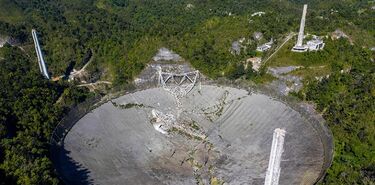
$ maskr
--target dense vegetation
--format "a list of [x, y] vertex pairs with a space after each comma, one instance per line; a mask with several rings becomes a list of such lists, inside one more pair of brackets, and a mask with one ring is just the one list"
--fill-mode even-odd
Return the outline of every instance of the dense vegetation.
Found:
[[341, 55], [334, 55], [330, 57], [332, 72], [328, 78], [324, 78], [320, 81], [316, 81], [310, 82], [306, 89], [298, 94], [304, 99], [315, 102], [319, 111], [321, 111], [333, 133], [335, 146], [334, 159], [332, 166], [328, 171], [323, 183], [326, 184], [371, 184], [375, 182], [375, 84], [375, 64], [371, 59], [371, 53], [357, 46], [348, 44], [348, 41], [341, 40], [335, 48], [340, 51]]
[[[19, 40], [21, 49], [7, 47], [0, 49], [0, 136], [0, 184], [54, 184], [58, 183], [48, 156], [48, 140], [54, 127], [64, 113], [73, 105], [84, 100], [87, 94], [71, 86], [65, 82], [52, 83], [39, 76], [30, 30], [34, 27], [39, 33], [49, 71], [56, 77], [66, 73], [68, 67], [81, 68], [87, 55], [93, 55], [93, 62], [90, 66], [90, 73], [96, 73], [100, 78], [114, 82], [116, 87], [130, 82], [144, 67], [160, 47], [167, 47], [178, 53], [206, 75], [213, 78], [224, 77], [235, 79], [243, 77], [250, 80], [263, 81], [266, 77], [264, 67], [259, 74], [242, 65], [247, 58], [255, 56], [267, 57], [269, 53], [255, 53], [255, 47], [274, 38], [276, 46], [290, 31], [297, 31], [303, 3], [309, 3], [306, 32], [325, 36], [340, 27], [356, 45], [350, 45], [347, 40], [332, 41], [327, 38], [325, 51], [320, 52], [297, 54], [289, 52], [293, 42], [288, 43], [278, 54], [270, 60], [268, 65], [303, 65], [306, 69], [293, 72], [305, 77], [307, 86], [299, 95], [303, 99], [317, 103], [318, 110], [322, 111], [335, 136], [335, 155], [334, 162], [323, 183], [330, 184], [371, 184], [374, 180], [374, 121], [374, 63], [370, 61], [373, 57], [364, 47], [373, 47], [375, 43], [375, 11], [370, 9], [375, 3], [367, 1], [344, 1], [292, 0], [288, 1], [268, 0], [264, 1], [248, 0], [223, 0], [213, 1], [191, 0], [176, 0], [172, 2], [167, 0], [148, 1], [130, 0], [63, 0], [59, 1], [39, 0], [0, 0], [0, 35], [8, 35]], [[230, 49], [233, 42], [245, 37], [244, 47], [238, 55], [231, 54]], [[252, 38], [254, 32], [263, 32], [263, 38], [258, 41]], [[321, 76], [332, 74], [321, 81], [314, 81], [314, 76]], [[267, 14], [252, 17], [251, 14], [262, 10]]]
[[321, 82], [310, 86], [309, 91], [307, 95], [307, 99], [317, 102], [318, 109], [323, 112], [325, 118], [329, 124], [334, 135], [335, 145], [335, 155], [333, 165], [329, 170], [324, 182], [328, 184], [370, 184], [375, 182], [375, 139], [374, 135], [375, 127], [375, 98], [375, 89], [374, 85], [375, 79], [375, 67], [373, 61], [366, 64], [362, 63], [355, 64], [350, 72], [345, 74], [335, 73], [329, 79], [325, 79]]
[[[0, 79], [1, 83], [0, 94], [0, 162], [0, 184], [57, 184], [58, 181], [53, 172], [53, 167], [51, 162], [48, 157], [49, 141], [51, 133], [65, 110], [74, 104], [84, 100], [86, 96], [82, 90], [75, 89], [63, 84], [52, 83], [44, 79], [37, 70], [37, 65], [34, 61], [30, 61], [21, 50], [7, 46], [1, 50], [4, 59], [0, 61], [2, 65], [0, 69]], [[60, 97], [64, 101], [57, 101]]]
[[[335, 149], [333, 163], [327, 174], [323, 180], [322, 184], [373, 184], [375, 181], [375, 137], [374, 133], [375, 129], [375, 64], [373, 61], [373, 53], [366, 49], [356, 44], [352, 45], [347, 39], [341, 39], [337, 40], [325, 39], [326, 46], [323, 51], [307, 53], [297, 53], [289, 52], [294, 42], [285, 46], [267, 65], [272, 66], [284, 66], [293, 65], [302, 66], [304, 67], [289, 74], [302, 76], [307, 86], [297, 94], [301, 99], [309, 101], [316, 104], [317, 108], [323, 115], [333, 133]], [[314, 77], [319, 77], [318, 80]]]

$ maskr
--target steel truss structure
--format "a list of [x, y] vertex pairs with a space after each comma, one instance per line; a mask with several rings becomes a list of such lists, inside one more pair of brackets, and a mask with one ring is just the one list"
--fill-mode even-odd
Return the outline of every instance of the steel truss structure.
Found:
[[197, 70], [195, 71], [178, 74], [175, 73], [163, 72], [160, 67], [159, 72], [159, 77], [158, 81], [159, 85], [163, 87], [163, 89], [164, 89], [170, 92], [175, 98], [179, 99], [183, 97], [189, 93], [193, 88], [194, 87], [196, 82], [199, 77], [199, 71]]

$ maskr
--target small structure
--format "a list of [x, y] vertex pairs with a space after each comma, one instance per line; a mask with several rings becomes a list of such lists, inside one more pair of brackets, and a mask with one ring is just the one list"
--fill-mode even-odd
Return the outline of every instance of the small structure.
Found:
[[331, 33], [331, 39], [334, 40], [342, 38], [347, 39], [348, 39], [348, 40], [352, 46], [354, 44], [352, 39], [351, 38], [351, 37], [346, 34], [341, 30], [340, 29], [336, 29], [335, 31]]
[[261, 32], [260, 32], [254, 32], [253, 35], [254, 40], [260, 41], [258, 40], [262, 39], [263, 35]]
[[251, 17], [258, 16], [260, 16], [266, 13], [261, 11], [260, 12], [256, 12], [251, 15]]
[[309, 51], [315, 51], [320, 50], [324, 48], [325, 44], [321, 39], [315, 36], [314, 37], [314, 38], [306, 43], [308, 44], [306, 45]]
[[348, 38], [348, 37], [342, 30], [338, 29], [336, 29], [333, 33], [332, 31], [331, 38], [333, 39]]
[[245, 71], [248, 67], [248, 64], [251, 63], [252, 63], [252, 69], [256, 71], [259, 71], [259, 69], [261, 65], [261, 58], [259, 57], [254, 57], [247, 59], [244, 68], [245, 66]]
[[230, 53], [233, 55], [240, 55], [242, 50], [245, 49], [246, 49], [246, 44], [248, 43], [245, 43], [246, 39], [247, 38], [243, 37], [237, 40], [232, 42], [231, 47], [232, 48], [229, 48]]
[[190, 9], [194, 8], [194, 5], [190, 3], [188, 4], [187, 4], [185, 8], [186, 10], [190, 10]]
[[241, 45], [239, 41], [234, 41], [232, 44], [231, 48], [230, 50], [231, 54], [235, 55], [239, 55], [241, 51]]
[[85, 70], [86, 66], [85, 68], [86, 64], [82, 69], [79, 70], [73, 69], [71, 73], [69, 74], [68, 79], [69, 83], [71, 81], [78, 81], [82, 83], [87, 83], [87, 82], [89, 79], [89, 75], [87, 71]]
[[273, 41], [272, 37], [270, 41], [271, 42], [268, 42], [259, 46], [258, 46], [256, 50], [260, 52], [263, 52], [268, 50], [272, 47]]
[[268, 50], [272, 47], [270, 45], [264, 44], [259, 46], [258, 46], [256, 50], [260, 52], [263, 52]]

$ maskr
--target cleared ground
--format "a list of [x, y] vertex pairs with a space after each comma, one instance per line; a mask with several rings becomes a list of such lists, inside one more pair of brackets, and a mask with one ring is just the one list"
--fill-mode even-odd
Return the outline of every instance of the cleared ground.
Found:
[[[59, 155], [59, 164], [57, 170], [64, 180], [72, 184], [88, 183], [99, 184], [169, 184], [173, 185], [182, 184], [195, 184], [199, 181], [204, 184], [219, 182], [224, 182], [228, 184], [263, 184], [268, 164], [268, 160], [271, 147], [273, 130], [277, 128], [284, 128], [286, 132], [284, 148], [281, 164], [280, 184], [314, 184], [324, 167], [324, 149], [321, 137], [310, 123], [300, 114], [281, 102], [262, 94], [255, 94], [240, 89], [207, 85], [201, 87], [197, 86], [185, 97], [178, 104], [174, 97], [161, 88], [153, 88], [125, 95], [106, 103], [89, 113], [79, 120], [67, 135], [64, 141], [64, 149]], [[178, 127], [170, 130], [167, 136], [155, 130], [152, 124], [152, 109], [175, 116]]]

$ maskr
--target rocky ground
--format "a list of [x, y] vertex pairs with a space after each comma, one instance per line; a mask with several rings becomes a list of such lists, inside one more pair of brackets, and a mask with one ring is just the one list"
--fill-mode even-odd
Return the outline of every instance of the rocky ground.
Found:
[[269, 87], [275, 90], [281, 94], [283, 95], [287, 95], [291, 92], [297, 92], [303, 87], [302, 78], [302, 77], [287, 74], [294, 70], [295, 70], [302, 67], [300, 66], [288, 66], [286, 67], [269, 67], [267, 72], [273, 76], [277, 78], [278, 79], [271, 82], [271, 83], [267, 85]]

